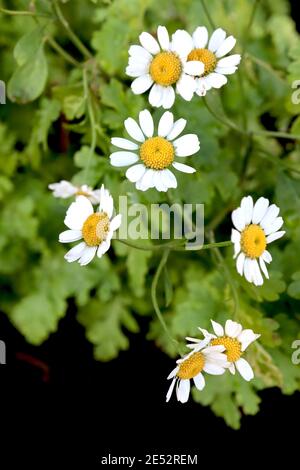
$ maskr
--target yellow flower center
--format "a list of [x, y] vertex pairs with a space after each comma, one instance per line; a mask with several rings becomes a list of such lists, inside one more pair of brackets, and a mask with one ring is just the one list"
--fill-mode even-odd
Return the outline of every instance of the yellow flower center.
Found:
[[217, 62], [217, 59], [214, 53], [213, 53], [207, 49], [203, 48], [196, 48], [189, 53], [187, 60], [190, 61], [201, 61], [204, 65], [204, 71], [202, 75], [203, 76], [207, 75], [215, 70]]
[[226, 348], [225, 353], [229, 362], [234, 362], [238, 360], [241, 357], [242, 353], [241, 348], [241, 344], [236, 338], [226, 337], [228, 336], [224, 336], [212, 340], [211, 343], [212, 346], [222, 345]]
[[182, 68], [181, 62], [178, 56], [172, 52], [161, 52], [155, 56], [150, 65], [150, 74], [154, 82], [160, 85], [165, 86], [169, 86], [177, 82], [181, 76]]
[[179, 370], [176, 375], [181, 379], [190, 379], [194, 377], [200, 373], [203, 369], [205, 363], [205, 359], [204, 355], [200, 352], [196, 352], [185, 360], [184, 362], [180, 363]]
[[110, 224], [109, 218], [106, 213], [102, 212], [103, 213], [95, 213], [89, 216], [86, 220], [83, 225], [82, 232], [83, 238], [88, 246], [96, 246], [102, 243], [106, 239]]
[[262, 228], [258, 225], [254, 224], [250, 224], [242, 231], [241, 236], [241, 246], [242, 250], [247, 257], [254, 259], [260, 257], [265, 250], [267, 244], [266, 241], [266, 236]]
[[90, 194], [86, 192], [79, 189], [78, 190], [76, 193], [76, 196], [80, 196], [81, 195], [87, 197], [91, 196], [90, 195]]
[[155, 137], [147, 139], [141, 146], [140, 149], [140, 157], [146, 167], [157, 170], [162, 170], [166, 168], [173, 162], [175, 153], [173, 145], [169, 141], [164, 138], [160, 137]]

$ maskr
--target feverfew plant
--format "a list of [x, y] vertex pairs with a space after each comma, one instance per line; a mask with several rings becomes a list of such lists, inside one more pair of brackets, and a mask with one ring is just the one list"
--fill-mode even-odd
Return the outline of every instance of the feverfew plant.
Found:
[[[30, 344], [39, 345], [56, 331], [71, 298], [78, 311], [77, 317], [94, 347], [95, 360], [108, 361], [129, 347], [127, 332], [139, 332], [139, 314], [149, 318], [148, 338], [177, 362], [169, 376], [168, 402], [173, 394], [183, 404], [191, 397], [202, 405], [208, 405], [232, 427], [239, 428], [241, 414], [255, 414], [259, 408], [258, 390], [275, 385], [288, 394], [300, 389], [300, 369], [293, 364], [291, 346], [299, 331], [297, 312], [300, 290], [299, 242], [300, 238], [300, 199], [299, 170], [300, 110], [293, 87], [300, 74], [300, 39], [283, 0], [266, 4], [249, 0], [235, 3], [230, 11], [224, 0], [173, 0], [117, 0], [100, 5], [95, 2], [65, 1], [33, 2], [24, 14], [24, 1], [14, 1], [14, 10], [0, 9], [0, 27], [4, 37], [0, 52], [2, 77], [7, 89], [6, 105], [0, 105], [0, 200], [0, 276], [4, 294], [0, 307]], [[193, 227], [196, 204], [205, 204], [204, 244], [192, 250], [187, 245], [188, 233], [177, 237], [173, 229], [166, 241], [166, 206], [175, 208], [192, 206], [188, 227]], [[126, 198], [129, 214], [142, 207], [144, 218], [135, 223], [136, 231], [143, 229], [146, 240], [123, 235], [130, 221], [122, 207], [120, 195]], [[152, 236], [144, 214], [149, 214], [161, 239]], [[196, 335], [199, 324], [202, 336]]]

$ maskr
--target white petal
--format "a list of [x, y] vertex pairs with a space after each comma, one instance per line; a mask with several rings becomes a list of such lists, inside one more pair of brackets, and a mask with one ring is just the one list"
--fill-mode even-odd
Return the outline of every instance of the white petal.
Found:
[[153, 182], [154, 182], [154, 186], [157, 190], [158, 191], [166, 192], [168, 190], [168, 186], [165, 185], [163, 181], [163, 179], [161, 173], [163, 172], [159, 171], [156, 171], [154, 175]]
[[187, 121], [185, 119], [181, 118], [176, 121], [175, 122], [172, 129], [168, 135], [167, 134], [167, 139], [171, 141], [178, 137], [182, 132], [186, 126]]
[[188, 380], [180, 380], [179, 385], [177, 391], [177, 398], [181, 403], [185, 403], [188, 401], [190, 390], [190, 381]]
[[227, 320], [225, 326], [225, 331], [226, 335], [232, 338], [235, 338], [241, 333], [242, 329], [242, 325], [236, 322], [231, 320]]
[[210, 346], [206, 347], [202, 350], [203, 354], [208, 355], [209, 355], [209, 358], [210, 362], [215, 357], [216, 357], [220, 360], [224, 360], [225, 357], [226, 359], [226, 355], [222, 354], [225, 350], [225, 346], [223, 345], [213, 345], [215, 346]]
[[205, 48], [206, 45], [208, 40], [208, 32], [206, 27], [197, 27], [193, 34], [193, 40], [195, 48]]
[[241, 358], [239, 360], [235, 362], [235, 365], [241, 376], [247, 381], [249, 381], [253, 379], [254, 378], [254, 374], [252, 369], [250, 365], [245, 359]]
[[220, 336], [224, 336], [224, 330], [222, 325], [218, 323], [213, 320], [211, 320], [211, 323], [214, 331], [216, 335], [222, 337]]
[[253, 266], [252, 261], [251, 259], [246, 257], [245, 259], [244, 266], [244, 275], [247, 281], [251, 283], [253, 282]]
[[175, 99], [175, 92], [173, 87], [171, 86], [167, 86], [169, 87], [164, 87], [162, 96], [162, 100], [161, 104], [164, 109], [169, 109], [173, 106]]
[[135, 80], [133, 81], [133, 85], [131, 86], [132, 90], [135, 94], [140, 94], [147, 90], [151, 85], [154, 81], [152, 79], [150, 85], [147, 89], [146, 84], [146, 83], [143, 78], [149, 76], [149, 65], [145, 64], [137, 64], [135, 65], [130, 65], [126, 67], [126, 74], [131, 77], [137, 79], [139, 78], [139, 80]]
[[231, 363], [228, 369], [229, 369], [230, 373], [233, 375], [235, 375], [235, 367], [234, 363]]
[[203, 74], [205, 67], [203, 63], [197, 60], [193, 61], [189, 61], [185, 63], [184, 68], [184, 72], [187, 74], [194, 76], [199, 76]]
[[187, 134], [181, 137], [180, 137], [173, 142], [173, 144], [175, 148], [175, 152], [178, 157], [184, 157], [192, 155], [198, 152], [200, 148], [200, 143], [198, 138], [197, 135], [193, 134]]
[[138, 190], [145, 191], [153, 187], [154, 187], [154, 178], [155, 170], [150, 169], [146, 169], [145, 173], [144, 174], [140, 180], [136, 183], [136, 187]]
[[274, 204], [271, 204], [268, 208], [265, 215], [261, 221], [260, 224], [263, 229], [264, 229], [269, 226], [269, 224], [273, 223], [273, 222], [277, 217], [280, 211], [279, 207]]
[[122, 220], [122, 215], [120, 214], [118, 214], [111, 220], [110, 225], [110, 230], [115, 231], [120, 227]]
[[240, 243], [241, 237], [241, 235], [239, 231], [234, 229], [232, 229], [231, 236], [231, 240], [234, 244], [239, 243]]
[[172, 381], [167, 393], [166, 398], [166, 402], [169, 402], [170, 399], [174, 389], [175, 384], [177, 379], [175, 377]]
[[267, 243], [270, 243], [282, 237], [286, 232], [284, 231], [278, 231], [278, 232], [270, 234], [267, 238]]
[[55, 197], [64, 198], [68, 198], [72, 196], [77, 192], [78, 188], [71, 183], [65, 180], [63, 180], [57, 183], [53, 183], [48, 185], [48, 188], [53, 191], [53, 196]]
[[119, 148], [127, 150], [136, 150], [138, 149], [138, 145], [128, 140], [127, 139], [114, 137], [114, 138], [111, 139], [112, 146], [113, 145]]
[[205, 380], [202, 374], [203, 373], [200, 373], [193, 378], [194, 382], [195, 385], [197, 389], [201, 391], [205, 386]]
[[262, 255], [262, 259], [267, 263], [270, 263], [272, 261], [272, 257], [270, 253], [266, 250], [265, 250]]
[[177, 30], [172, 36], [171, 49], [177, 53], [181, 58], [185, 59], [189, 53], [190, 53], [193, 48], [193, 41], [191, 36], [184, 30]]
[[265, 230], [264, 228], [265, 234], [266, 235], [270, 235], [270, 234], [278, 231], [282, 226], [284, 222], [282, 218], [283, 217], [277, 217], [276, 219], [271, 222], [267, 224], [265, 224]]
[[206, 82], [210, 87], [219, 89], [227, 83], [227, 77], [218, 73], [214, 73], [214, 72], [208, 75], [205, 80], [206, 80]]
[[160, 107], [163, 97], [163, 87], [157, 84], [154, 84], [149, 94], [149, 103], [154, 107]]
[[256, 259], [254, 259], [253, 261], [252, 259], [253, 269], [253, 281], [256, 286], [260, 286], [263, 285], [263, 278], [260, 270], [259, 265]]
[[232, 67], [222, 67], [216, 66], [215, 71], [217, 73], [223, 75], [230, 75], [234, 74], [237, 70], [237, 68], [236, 66]]
[[160, 48], [158, 43], [154, 38], [153, 36], [146, 32], [142, 32], [144, 33], [140, 34], [139, 39], [142, 46], [151, 54], [157, 54], [160, 52]]
[[242, 251], [238, 257], [236, 263], [237, 272], [242, 276], [244, 271], [245, 259], [245, 255]]
[[131, 87], [133, 93], [138, 95], [143, 93], [149, 89], [153, 83], [153, 80], [149, 74], [144, 74], [140, 76], [139, 76], [132, 82]]
[[249, 345], [261, 336], [259, 334], [255, 334], [251, 329], [244, 329], [239, 335], [237, 339], [242, 344], [241, 349], [243, 353]]
[[168, 380], [176, 376], [177, 372], [179, 371], [179, 367], [177, 365], [171, 372], [168, 376], [167, 379]]
[[129, 49], [129, 55], [135, 57], [141, 58], [146, 61], [150, 61], [154, 58], [152, 56], [146, 49], [139, 45], [131, 45]]
[[209, 41], [208, 48], [210, 51], [215, 52], [221, 46], [224, 41], [226, 37], [226, 33], [223, 29], [219, 28], [218, 29], [214, 31]]
[[123, 151], [117, 151], [119, 152], [115, 152], [110, 155], [110, 161], [112, 166], [118, 167], [127, 166], [136, 163], [139, 159], [139, 158], [135, 153]]
[[203, 368], [203, 370], [207, 373], [213, 375], [222, 375], [225, 371], [226, 370], [222, 367], [218, 365], [211, 362], [207, 362], [207, 360]]
[[232, 221], [235, 227], [240, 231], [242, 231], [245, 227], [246, 223], [245, 220], [244, 211], [239, 207], [233, 211], [231, 217], [232, 217]]
[[81, 242], [66, 253], [64, 257], [69, 263], [72, 262], [76, 261], [81, 257], [83, 252], [87, 246], [85, 242]]
[[176, 188], [177, 186], [177, 181], [175, 176], [170, 170], [166, 169], [162, 171], [161, 170], [161, 175], [162, 183], [169, 188]]
[[166, 137], [170, 132], [173, 127], [174, 122], [174, 118], [172, 113], [167, 111], [162, 116], [159, 122], [158, 129], [158, 135], [161, 137]]
[[188, 165], [176, 162], [175, 162], [171, 165], [176, 169], [184, 173], [188, 173], [190, 174], [196, 172], [196, 170], [192, 167]]
[[100, 199], [99, 212], [103, 212], [107, 213], [108, 217], [111, 218], [113, 211], [113, 199], [108, 190], [102, 185], [100, 191]]
[[162, 50], [169, 50], [170, 45], [170, 41], [168, 32], [165, 26], [158, 26], [157, 30], [157, 34], [158, 40], [160, 44]]
[[154, 124], [153, 119], [151, 113], [147, 110], [145, 109], [139, 113], [139, 123], [142, 130], [146, 137], [150, 138], [153, 136], [154, 130]]
[[111, 241], [109, 240], [104, 240], [99, 246], [97, 250], [97, 257], [101, 258], [109, 249], [111, 244]]
[[127, 176], [128, 180], [134, 183], [141, 179], [144, 174], [146, 170], [146, 167], [143, 165], [145, 164], [136, 164], [138, 165], [134, 165], [127, 169], [126, 174], [126, 178]]
[[80, 230], [68, 230], [61, 233], [60, 233], [59, 237], [59, 241], [62, 243], [68, 243], [80, 240], [82, 237], [82, 231]]
[[196, 89], [196, 83], [195, 79], [191, 76], [184, 74], [183, 74], [180, 79], [177, 83], [176, 87], [177, 93], [181, 95], [183, 99], [190, 102]]
[[230, 68], [236, 66], [240, 63], [241, 59], [241, 56], [238, 54], [234, 54], [221, 59], [218, 62], [218, 67], [226, 68], [228, 67]]
[[135, 120], [131, 118], [127, 118], [124, 123], [126, 129], [129, 135], [135, 140], [139, 142], [144, 142], [145, 138], [139, 126]]
[[96, 253], [97, 249], [97, 246], [93, 246], [93, 247], [86, 246], [79, 260], [79, 264], [82, 266], [84, 266], [90, 263], [94, 257]]
[[217, 58], [222, 57], [232, 50], [234, 47], [236, 43], [236, 39], [232, 36], [230, 36], [226, 38], [217, 50], [216, 53], [215, 52]]
[[260, 222], [266, 214], [267, 210], [269, 206], [269, 200], [263, 197], [260, 197], [256, 202], [254, 206], [253, 212], [252, 221], [253, 224], [257, 224], [260, 223]]
[[75, 202], [72, 203], [68, 209], [64, 221], [65, 225], [69, 228], [73, 230], [81, 230], [84, 222], [94, 211], [91, 202], [86, 197], [82, 196], [78, 196]]
[[269, 276], [267, 268], [264, 260], [263, 259], [262, 255], [259, 259], [259, 261], [260, 267], [266, 278], [269, 279]]
[[244, 197], [241, 202], [241, 206], [240, 206], [243, 211], [244, 214], [245, 224], [248, 225], [250, 224], [252, 220], [253, 210], [253, 206], [254, 206], [252, 197], [250, 196], [246, 196], [248, 197]]

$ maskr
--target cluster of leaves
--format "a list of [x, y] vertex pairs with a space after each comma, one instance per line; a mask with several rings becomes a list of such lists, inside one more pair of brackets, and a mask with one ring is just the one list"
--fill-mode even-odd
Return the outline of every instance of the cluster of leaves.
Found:
[[[112, 359], [129, 347], [127, 333], [139, 331], [138, 316], [149, 316], [150, 325], [148, 337], [170, 356], [175, 357], [176, 351], [153, 314], [150, 298], [151, 282], [159, 259], [157, 251], [140, 251], [114, 242], [108, 255], [84, 268], [66, 263], [63, 258], [65, 248], [57, 243], [58, 233], [63, 230], [63, 218], [69, 202], [54, 199], [47, 189], [49, 183], [65, 179], [96, 186], [103, 182], [111, 191], [116, 200], [122, 193], [134, 201], [146, 204], [166, 202], [166, 195], [149, 190], [145, 195], [125, 181], [123, 171], [118, 171], [109, 165], [110, 137], [123, 135], [123, 120], [147, 107], [146, 97], [132, 95], [129, 79], [124, 73], [129, 45], [135, 43], [141, 31], [155, 32], [157, 24], [165, 24], [171, 32], [180, 27], [192, 31], [199, 25], [211, 26], [199, 0], [91, 0], [82, 7], [82, 1], [12, 0], [1, 4], [6, 9], [30, 12], [26, 15], [0, 14], [0, 41], [1, 79], [7, 83], [8, 103], [0, 108], [0, 280], [2, 288], [0, 308], [31, 344], [39, 345], [58, 329], [59, 320], [66, 314], [69, 299], [74, 298], [78, 309], [78, 321], [85, 327], [87, 339], [94, 345], [95, 358], [103, 361]], [[177, 98], [173, 113], [188, 120], [187, 131], [199, 135], [202, 150], [190, 161], [198, 171], [194, 176], [178, 175], [178, 189], [168, 192], [173, 202], [205, 203], [205, 223], [213, 230], [217, 240], [230, 239], [230, 213], [244, 195], [266, 196], [279, 205], [285, 221], [286, 238], [272, 247], [271, 278], [260, 289], [248, 284], [236, 274], [231, 247], [218, 254], [209, 252], [171, 252], [158, 292], [158, 300], [172, 335], [180, 341], [186, 335], [197, 335], [197, 325], [208, 329], [210, 317], [222, 322], [236, 313], [238, 321], [262, 335], [259, 344], [249, 348], [249, 359], [257, 375], [250, 384], [227, 374], [215, 381], [212, 377], [203, 392], [194, 392], [195, 401], [208, 405], [232, 427], [238, 428], [242, 413], [255, 414], [259, 406], [258, 390], [277, 385], [285, 393], [291, 393], [300, 388], [300, 368], [291, 362], [291, 344], [299, 335], [300, 270], [297, 254], [300, 241], [300, 157], [298, 140], [241, 134], [215, 118], [197, 96], [189, 105]], [[239, 71], [222, 90], [207, 97], [209, 105], [221, 119], [226, 115], [242, 129], [257, 131], [268, 129], [300, 134], [300, 105], [292, 103], [293, 83], [300, 78], [300, 39], [290, 15], [288, 0], [258, 2], [251, 30], [249, 24], [255, 1], [249, 0], [210, 0], [209, 7], [213, 22], [237, 38], [237, 51], [244, 55]], [[79, 48], [68, 25], [58, 18], [55, 5], [62, 9], [80, 41]], [[158, 110], [153, 113], [158, 119], [162, 112]]]

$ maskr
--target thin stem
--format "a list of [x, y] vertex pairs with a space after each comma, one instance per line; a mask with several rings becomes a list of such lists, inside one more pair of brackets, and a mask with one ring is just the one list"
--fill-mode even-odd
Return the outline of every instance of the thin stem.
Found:
[[37, 17], [52, 18], [52, 17], [46, 14], [32, 12], [30, 11], [12, 10], [7, 9], [3, 8], [0, 7], [0, 12], [11, 16], [24, 16]]
[[177, 348], [179, 346], [179, 342], [173, 338], [169, 331], [169, 330], [165, 322], [161, 311], [158, 304], [157, 295], [157, 288], [158, 284], [162, 271], [166, 264], [170, 253], [170, 250], [166, 250], [163, 254], [155, 274], [153, 280], [151, 288], [151, 297], [154, 309], [158, 319], [160, 322], [166, 334], [170, 340], [171, 341], [176, 344]]
[[57, 0], [53, 0], [52, 4], [53, 4], [54, 11], [58, 19], [66, 31], [70, 39], [73, 43], [83, 55], [85, 58], [89, 59], [93, 57], [91, 53], [82, 42], [79, 38], [70, 27], [69, 23], [64, 16], [61, 10]]
[[246, 32], [244, 37], [243, 39], [242, 56], [244, 55], [246, 47], [250, 33], [251, 29], [254, 19], [258, 5], [260, 1], [261, 0], [255, 0], [254, 4], [250, 17], [249, 22], [246, 28]]
[[168, 249], [170, 250], [175, 249], [181, 245], [186, 242], [186, 240], [182, 241], [182, 239], [179, 243], [174, 241], [175, 242], [154, 245], [150, 246], [145, 246], [139, 245], [131, 241], [126, 240], [117, 238], [115, 240], [119, 241], [119, 242], [132, 248], [138, 249], [144, 251], [148, 251], [163, 250]]
[[300, 134], [298, 135], [294, 134], [290, 134], [286, 132], [275, 131], [261, 130], [254, 130], [256, 131], [252, 131], [252, 133], [258, 136], [272, 137], [277, 138], [287, 139], [294, 140], [300, 140]]
[[82, 64], [75, 59], [60, 46], [55, 39], [50, 36], [46, 38], [46, 39], [51, 47], [59, 54], [69, 63], [76, 67], [82, 67]]
[[258, 65], [263, 68], [271, 74], [276, 78], [286, 85], [286, 82], [284, 78], [280, 75], [279, 71], [276, 70], [272, 68], [272, 66], [263, 60], [247, 52], [245, 55], [245, 58], [248, 58]]
[[[225, 276], [229, 285], [231, 289], [234, 301], [234, 309], [233, 316], [236, 320], [238, 314], [239, 306], [239, 300], [237, 291], [233, 281], [232, 280], [231, 275], [226, 264], [222, 255], [219, 249], [215, 246], [215, 251], [214, 251], [216, 259], [218, 260], [222, 267], [224, 271]], [[209, 236], [210, 240], [212, 241], [211, 245], [218, 245], [213, 242], [214, 238], [214, 235], [212, 231]]]
[[83, 72], [84, 94], [87, 103], [89, 120], [91, 129], [91, 142], [89, 154], [86, 165], [84, 173], [84, 179], [83, 183], [87, 183], [87, 179], [89, 171], [91, 160], [96, 148], [97, 140], [96, 122], [93, 108], [93, 104], [91, 98], [88, 82], [87, 72], [85, 68]]
[[227, 118], [219, 116], [210, 106], [207, 101], [205, 97], [203, 97], [203, 100], [206, 107], [213, 117], [222, 123], [226, 126], [232, 129], [237, 132], [242, 134], [247, 135], [247, 132], [241, 129], [234, 123]]
[[211, 16], [206, 4], [205, 0], [201, 0], [202, 7], [212, 28], [215, 30], [216, 28], [215, 24]]

